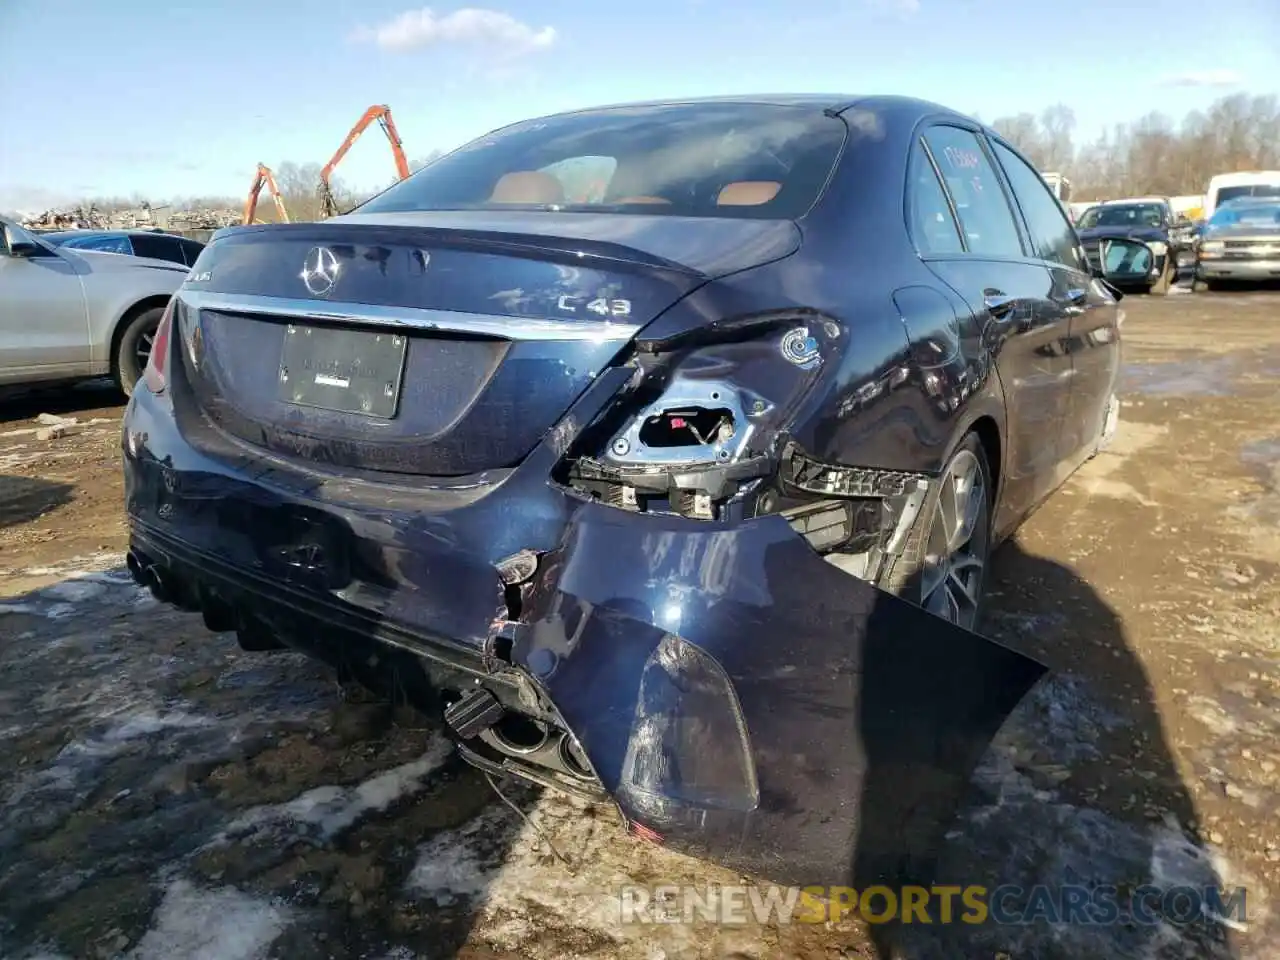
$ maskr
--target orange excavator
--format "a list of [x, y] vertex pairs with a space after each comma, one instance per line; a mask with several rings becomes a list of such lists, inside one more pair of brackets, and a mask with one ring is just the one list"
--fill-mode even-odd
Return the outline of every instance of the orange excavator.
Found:
[[251, 224], [256, 222], [256, 211], [259, 197], [264, 185], [268, 187], [275, 205], [279, 222], [288, 223], [289, 219], [283, 199], [270, 168], [259, 162], [257, 166], [255, 177], [244, 207], [242, 224]]
[[368, 108], [354, 126], [333, 156], [321, 171], [319, 189], [323, 214], [325, 218], [337, 215], [338, 207], [330, 185], [330, 180], [334, 170], [356, 141], [375, 120], [379, 123], [390, 144], [399, 179], [404, 180], [411, 174], [400, 138], [393, 121], [389, 106], [376, 105]]

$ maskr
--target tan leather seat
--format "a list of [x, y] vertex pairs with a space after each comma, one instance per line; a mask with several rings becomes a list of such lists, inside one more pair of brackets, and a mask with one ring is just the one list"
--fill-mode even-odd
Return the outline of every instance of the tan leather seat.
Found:
[[490, 197], [490, 202], [497, 203], [536, 204], [560, 204], [565, 202], [564, 189], [560, 181], [552, 175], [535, 171], [516, 171], [504, 175], [497, 181]]
[[649, 195], [639, 195], [620, 198], [609, 202], [615, 204], [641, 204], [670, 205], [671, 201], [665, 198]]
[[738, 181], [724, 185], [717, 198], [717, 205], [728, 206], [740, 206], [760, 205], [772, 201], [781, 188], [781, 183], [776, 181]]

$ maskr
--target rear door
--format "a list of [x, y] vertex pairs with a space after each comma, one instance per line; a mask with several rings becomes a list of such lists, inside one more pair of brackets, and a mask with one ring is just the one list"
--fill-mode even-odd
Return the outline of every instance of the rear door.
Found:
[[1090, 450], [1101, 431], [1109, 399], [1117, 377], [1119, 362], [1118, 311], [1115, 300], [1101, 285], [1094, 283], [1076, 233], [1032, 167], [1008, 145], [993, 139], [992, 146], [1022, 212], [1035, 255], [1043, 261], [1053, 281], [1049, 308], [1064, 317], [1069, 328], [1068, 357], [1071, 363], [1071, 396], [1060, 439], [1062, 457], [1071, 462]]
[[[948, 123], [929, 126], [914, 149], [913, 178], [922, 177], [926, 188], [930, 173], [942, 185], [949, 212], [960, 226], [960, 249], [945, 246], [921, 251], [930, 268], [964, 298], [993, 356], [1006, 399], [1007, 441], [1004, 488], [1009, 509], [1020, 514], [1054, 487], [1057, 464], [1062, 456], [1060, 438], [1070, 399], [1070, 359], [1067, 355], [1068, 320], [1053, 304], [1053, 280], [1047, 267], [1033, 254], [988, 151], [976, 131]], [[918, 237], [927, 225], [917, 222], [912, 226]]]

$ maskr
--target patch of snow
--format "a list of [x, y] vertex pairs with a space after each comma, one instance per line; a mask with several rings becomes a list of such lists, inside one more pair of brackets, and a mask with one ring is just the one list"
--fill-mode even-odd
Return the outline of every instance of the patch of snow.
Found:
[[290, 912], [280, 905], [252, 897], [233, 888], [201, 889], [182, 879], [170, 884], [156, 913], [154, 924], [127, 956], [131, 960], [258, 960], [266, 957], [271, 946], [293, 919]]
[[169, 731], [209, 727], [216, 722], [208, 718], [192, 715], [180, 710], [159, 713], [147, 708], [127, 712], [121, 707], [117, 715], [124, 714], [121, 721], [96, 735], [74, 740], [63, 747], [49, 766], [28, 776], [15, 785], [7, 801], [11, 807], [35, 793], [48, 790], [73, 791], [80, 777], [87, 773], [88, 769], [125, 751], [133, 741]]
[[46, 596], [70, 604], [75, 604], [100, 597], [105, 592], [106, 586], [98, 576], [91, 579], [90, 574], [80, 577], [73, 577], [46, 588], [41, 592]]
[[263, 831], [303, 832], [307, 835], [327, 840], [348, 829], [368, 814], [385, 811], [401, 800], [425, 790], [433, 773], [440, 768], [452, 753], [453, 746], [444, 736], [435, 735], [420, 759], [383, 772], [353, 787], [330, 785], [314, 788], [283, 804], [262, 806], [251, 809], [233, 821], [215, 843], [241, 839]]

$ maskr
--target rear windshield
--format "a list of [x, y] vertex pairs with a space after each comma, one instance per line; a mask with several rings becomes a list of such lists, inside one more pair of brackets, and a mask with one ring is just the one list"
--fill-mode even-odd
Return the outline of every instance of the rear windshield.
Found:
[[520, 123], [491, 133], [434, 162], [356, 209], [360, 213], [474, 209], [529, 209], [713, 217], [798, 218], [816, 202], [837, 161], [847, 131], [844, 122], [815, 108], [735, 103], [706, 103], [617, 108], [557, 116]]
[[1220, 188], [1217, 194], [1217, 201], [1219, 205], [1233, 199], [1244, 197], [1280, 197], [1280, 184], [1253, 184]]

